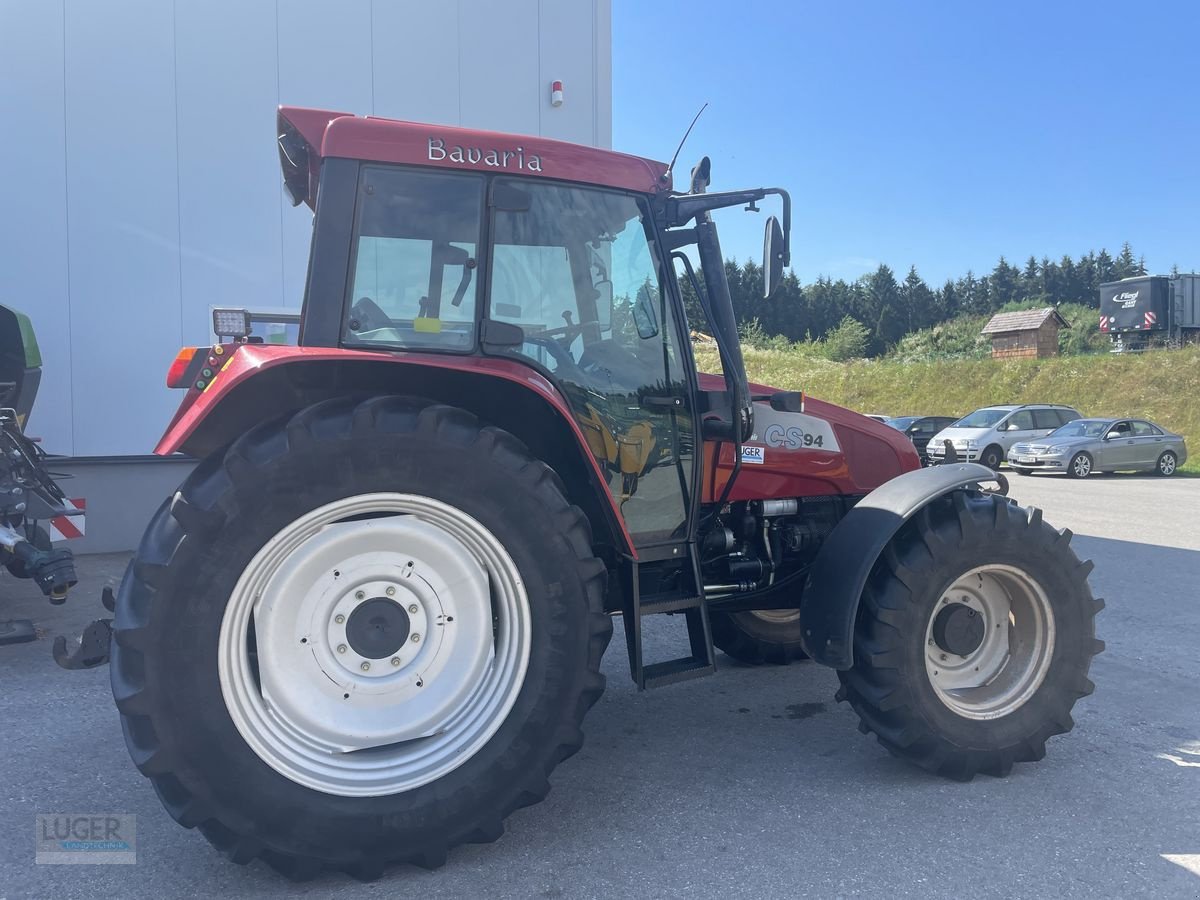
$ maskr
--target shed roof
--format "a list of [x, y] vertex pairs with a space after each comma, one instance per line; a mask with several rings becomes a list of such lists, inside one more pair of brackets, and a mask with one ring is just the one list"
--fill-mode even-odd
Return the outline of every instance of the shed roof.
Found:
[[1000, 313], [993, 316], [982, 330], [980, 334], [991, 334], [1022, 331], [1037, 330], [1050, 318], [1054, 317], [1062, 327], [1070, 327], [1069, 323], [1052, 307], [1039, 309]]

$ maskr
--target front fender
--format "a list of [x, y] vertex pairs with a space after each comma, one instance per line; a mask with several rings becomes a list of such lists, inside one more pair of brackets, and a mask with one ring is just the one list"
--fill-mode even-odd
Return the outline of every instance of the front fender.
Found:
[[997, 479], [996, 473], [984, 466], [972, 462], [914, 470], [892, 479], [870, 493], [841, 520], [823, 544], [807, 578], [801, 601], [802, 647], [816, 662], [838, 669], [849, 669], [853, 663], [853, 635], [858, 605], [869, 575], [882, 550], [906, 521], [929, 502], [954, 490]]

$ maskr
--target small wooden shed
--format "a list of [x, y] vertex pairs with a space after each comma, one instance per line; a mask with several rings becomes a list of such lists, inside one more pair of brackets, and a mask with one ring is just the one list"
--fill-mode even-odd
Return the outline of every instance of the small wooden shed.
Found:
[[992, 337], [992, 358], [1042, 358], [1055, 356], [1059, 353], [1058, 336], [1060, 328], [1070, 328], [1069, 324], [1052, 306], [1041, 309], [1001, 313], [995, 314], [980, 333]]

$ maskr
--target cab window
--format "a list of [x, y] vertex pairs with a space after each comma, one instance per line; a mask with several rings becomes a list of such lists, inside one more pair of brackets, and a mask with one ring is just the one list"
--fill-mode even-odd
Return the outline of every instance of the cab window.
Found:
[[387, 166], [364, 166], [360, 178], [348, 291], [343, 324], [343, 343], [348, 346], [379, 345], [397, 348], [472, 350], [475, 340], [475, 318], [478, 283], [476, 257], [482, 219], [483, 177], [471, 174], [441, 174]]
[[566, 398], [637, 546], [681, 538], [686, 529], [695, 451], [694, 423], [676, 313], [664, 289], [649, 211], [641, 198], [608, 190], [499, 178], [492, 183], [491, 256], [486, 312], [488, 319], [519, 327], [509, 337], [516, 342], [494, 351], [520, 357], [548, 373]]

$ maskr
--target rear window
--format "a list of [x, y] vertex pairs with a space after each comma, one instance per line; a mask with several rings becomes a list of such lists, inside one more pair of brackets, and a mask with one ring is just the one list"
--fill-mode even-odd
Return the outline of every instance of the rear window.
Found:
[[1077, 420], [1082, 417], [1075, 411], [1070, 409], [1056, 409], [1055, 412], [1063, 423], [1064, 424]]
[[1038, 409], [1033, 411], [1035, 426], [1038, 429], [1056, 429], [1065, 423], [1059, 411], [1054, 409]]

